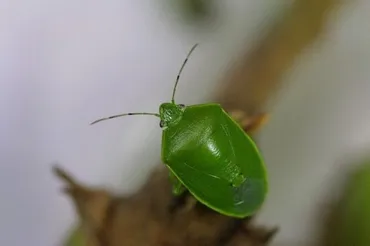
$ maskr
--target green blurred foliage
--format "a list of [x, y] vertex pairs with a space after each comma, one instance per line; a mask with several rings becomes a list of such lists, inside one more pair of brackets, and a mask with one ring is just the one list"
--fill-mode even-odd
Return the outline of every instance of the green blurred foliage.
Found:
[[207, 15], [208, 15], [210, 9], [210, 5], [212, 2], [212, 0], [180, 0], [180, 3], [184, 9], [189, 15], [197, 18], [199, 17], [203, 17]]
[[213, 16], [215, 9], [216, 4], [215, 4], [214, 0], [175, 0], [177, 1], [171, 0], [165, 0], [167, 4], [168, 4], [175, 8], [171, 11], [174, 11], [178, 13], [183, 16], [186, 20], [192, 22], [196, 22], [198, 23], [213, 17]]
[[342, 198], [335, 208], [336, 210], [331, 218], [330, 224], [330, 232], [326, 239], [325, 245], [330, 246], [370, 246], [370, 160], [367, 160], [364, 164], [359, 167], [350, 177]]
[[74, 227], [69, 236], [66, 241], [65, 240], [64, 246], [82, 246], [86, 245], [86, 236], [83, 232], [81, 228], [82, 227]]

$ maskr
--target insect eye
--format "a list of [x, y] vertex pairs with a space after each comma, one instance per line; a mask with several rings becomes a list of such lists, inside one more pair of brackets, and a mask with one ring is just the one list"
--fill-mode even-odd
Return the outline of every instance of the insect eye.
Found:
[[159, 124], [162, 129], [164, 126], [164, 121], [161, 120]]

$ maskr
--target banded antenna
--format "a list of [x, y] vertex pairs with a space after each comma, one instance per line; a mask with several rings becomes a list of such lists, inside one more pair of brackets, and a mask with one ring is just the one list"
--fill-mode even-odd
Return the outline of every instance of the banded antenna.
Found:
[[[101, 118], [90, 123], [90, 125], [96, 124], [96, 123], [108, 120], [125, 116], [138, 115], [150, 115], [155, 116], [160, 118], [160, 115], [156, 113], [149, 113], [144, 112], [140, 113], [125, 113], [111, 116], [103, 118]], [[175, 103], [174, 100], [175, 95], [177, 86], [179, 81], [180, 76], [190, 56], [195, 49], [198, 45], [198, 43], [192, 47], [182, 65], [177, 76], [175, 84], [173, 91], [172, 99], [172, 103]]]
[[191, 49], [188, 54], [181, 67], [177, 76], [175, 84], [173, 91], [172, 98], [171, 102], [174, 103], [175, 103], [174, 99], [176, 91], [177, 86], [182, 72], [190, 56], [195, 49], [198, 45], [198, 43], [196, 43]]
[[115, 115], [99, 119], [94, 121], [95, 122], [90, 123], [90, 125], [92, 125], [102, 121], [109, 120], [115, 118], [126, 116], [135, 115], [150, 115], [155, 116], [160, 118], [160, 115], [155, 113], [148, 113], [142, 112], [144, 113], [127, 113]]

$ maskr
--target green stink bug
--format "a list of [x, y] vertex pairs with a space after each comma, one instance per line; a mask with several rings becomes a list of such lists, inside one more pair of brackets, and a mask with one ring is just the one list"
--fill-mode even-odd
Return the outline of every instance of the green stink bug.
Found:
[[91, 125], [104, 120], [130, 115], [152, 115], [160, 118], [160, 126], [163, 130], [162, 135], [162, 146], [161, 157], [164, 164], [168, 167], [174, 194], [179, 195], [187, 189], [197, 200], [214, 210], [225, 215], [239, 218], [243, 218], [251, 215], [263, 204], [268, 188], [268, 184], [264, 162], [254, 142], [243, 130], [223, 109], [220, 105], [215, 103], [186, 106], [182, 104], [176, 104], [174, 98], [181, 73], [191, 54], [197, 46], [196, 43], [189, 52], [178, 73], [174, 87], [171, 102], [160, 104], [159, 113], [128, 113], [116, 115], [94, 121]]

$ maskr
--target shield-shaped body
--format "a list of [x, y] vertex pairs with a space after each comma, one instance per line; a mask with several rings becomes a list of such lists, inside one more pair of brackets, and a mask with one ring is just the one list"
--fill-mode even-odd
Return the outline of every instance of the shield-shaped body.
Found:
[[186, 188], [200, 201], [220, 213], [230, 216], [243, 218], [253, 214], [263, 203], [267, 190], [266, 173], [264, 163], [254, 142], [228, 114], [217, 104], [204, 104], [185, 107], [181, 117], [175, 124], [169, 126], [163, 130], [162, 141], [162, 160]]

